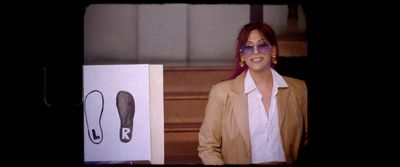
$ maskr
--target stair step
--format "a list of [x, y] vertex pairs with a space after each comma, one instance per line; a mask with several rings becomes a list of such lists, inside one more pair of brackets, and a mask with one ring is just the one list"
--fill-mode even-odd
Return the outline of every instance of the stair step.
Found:
[[165, 164], [202, 164], [201, 160], [198, 156], [198, 135], [204, 116], [205, 109], [207, 104], [209, 92], [212, 86], [213, 85], [229, 77], [232, 73], [231, 67], [227, 66], [211, 66], [207, 67], [195, 66], [168, 66], [164, 68], [164, 130], [165, 152]]
[[165, 133], [165, 162], [166, 164], [173, 163], [200, 163], [200, 158], [195, 158], [198, 157], [198, 132], [167, 132], [169, 133]]
[[202, 123], [200, 122], [196, 122], [198, 123], [165, 123], [164, 128], [164, 132], [195, 132], [199, 132], [200, 128]]
[[279, 52], [279, 56], [282, 57], [300, 57], [307, 56], [308, 54], [307, 45], [307, 39], [305, 35], [303, 34], [282, 34], [277, 37], [278, 43], [279, 48], [280, 46]]
[[201, 100], [208, 99], [208, 92], [166, 92], [168, 93], [164, 93], [164, 100]]
[[165, 93], [164, 98], [164, 119], [165, 123], [185, 123], [198, 122], [202, 122], [204, 115], [205, 108], [208, 100], [208, 93], [195, 93], [191, 92], [189, 93]]
[[209, 92], [212, 86], [213, 85], [223, 80], [228, 78], [232, 73], [231, 67], [221, 66], [223, 67], [166, 67], [164, 70], [164, 93], [195, 92]]
[[196, 164], [200, 165], [202, 164], [201, 160], [199, 156], [195, 155], [196, 156], [166, 156], [165, 159], [165, 164], [185, 164], [196, 165]]

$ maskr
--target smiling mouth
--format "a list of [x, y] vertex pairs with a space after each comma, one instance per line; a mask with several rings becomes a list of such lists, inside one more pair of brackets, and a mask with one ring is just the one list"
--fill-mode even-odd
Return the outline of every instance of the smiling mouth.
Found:
[[261, 62], [263, 59], [263, 57], [255, 57], [257, 58], [252, 58], [250, 59], [252, 63], [253, 62]]

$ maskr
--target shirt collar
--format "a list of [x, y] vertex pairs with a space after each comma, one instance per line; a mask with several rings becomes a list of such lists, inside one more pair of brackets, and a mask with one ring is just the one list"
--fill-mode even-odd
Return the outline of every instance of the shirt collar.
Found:
[[245, 80], [244, 86], [245, 88], [244, 93], [247, 94], [251, 92], [257, 88], [251, 75], [249, 71], [250, 70], [247, 70], [245, 79], [244, 82]]
[[277, 85], [277, 88], [287, 88], [288, 86], [284, 79], [283, 80], [283, 76], [282, 76], [272, 68], [271, 67], [271, 71], [273, 78], [273, 85]]
[[[273, 79], [273, 83], [274, 87], [273, 89], [281, 88], [285, 88], [289, 86], [287, 84], [281, 75], [277, 72], [274, 69], [270, 68]], [[245, 88], [244, 93], [247, 94], [253, 91], [257, 88], [255, 84], [254, 80], [251, 75], [249, 71], [250, 70], [247, 70], [246, 75], [244, 82], [244, 86]]]

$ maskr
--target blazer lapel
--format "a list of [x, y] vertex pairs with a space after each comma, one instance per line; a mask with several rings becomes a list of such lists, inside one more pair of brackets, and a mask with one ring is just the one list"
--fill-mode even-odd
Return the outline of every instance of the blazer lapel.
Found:
[[285, 117], [287, 110], [287, 103], [289, 96], [290, 89], [288, 88], [280, 88], [279, 87], [277, 97], [278, 101], [278, 105], [279, 121], [279, 125], [281, 129], [282, 127], [283, 121]]
[[238, 128], [243, 137], [245, 142], [248, 149], [248, 154], [250, 154], [250, 134], [249, 130], [248, 109], [248, 102], [247, 97], [244, 93], [244, 84], [245, 72], [244, 72], [235, 79], [234, 80], [232, 84], [232, 88], [230, 94], [232, 105], [232, 110], [234, 114], [235, 119], [238, 126]]

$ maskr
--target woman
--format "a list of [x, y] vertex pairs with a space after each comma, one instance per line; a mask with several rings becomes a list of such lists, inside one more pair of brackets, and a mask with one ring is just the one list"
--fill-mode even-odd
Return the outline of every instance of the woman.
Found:
[[306, 144], [307, 132], [307, 89], [304, 81], [279, 75], [272, 67], [277, 63], [277, 57], [279, 52], [276, 38], [272, 28], [264, 23], [249, 23], [242, 28], [238, 36], [237, 41], [234, 73], [229, 80], [214, 85], [210, 92], [203, 122], [199, 134], [199, 156], [204, 164], [292, 164], [297, 160], [299, 149]]

